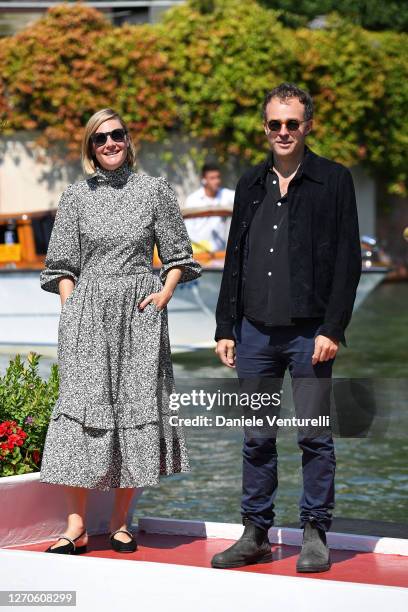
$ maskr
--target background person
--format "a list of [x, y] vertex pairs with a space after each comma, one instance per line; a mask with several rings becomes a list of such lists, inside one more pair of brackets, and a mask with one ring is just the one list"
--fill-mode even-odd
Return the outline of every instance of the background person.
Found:
[[[202, 167], [201, 176], [201, 187], [187, 197], [183, 210], [183, 214], [197, 210], [210, 210], [219, 209], [232, 211], [235, 191], [221, 186], [222, 181], [220, 168], [217, 164], [211, 163], [207, 163]], [[231, 220], [230, 216], [203, 216], [205, 217], [189, 218], [185, 219], [186, 226], [189, 236], [193, 243], [193, 249], [198, 252], [201, 248], [212, 251], [225, 250]]]

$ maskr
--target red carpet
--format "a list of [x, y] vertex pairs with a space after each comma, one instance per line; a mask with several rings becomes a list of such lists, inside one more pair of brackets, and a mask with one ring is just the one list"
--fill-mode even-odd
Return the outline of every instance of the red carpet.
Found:
[[[230, 570], [319, 579], [403, 587], [408, 587], [408, 557], [394, 555], [332, 550], [331, 555], [333, 565], [330, 571], [316, 574], [298, 574], [295, 569], [297, 557], [300, 551], [298, 547], [283, 545], [272, 545], [274, 562]], [[120, 554], [109, 549], [108, 536], [90, 536], [88, 546], [89, 552], [81, 556], [163, 563], [202, 567], [210, 567], [210, 560], [214, 554], [223, 550], [234, 542], [229, 540], [198, 538], [138, 533], [138, 550], [134, 553]], [[43, 551], [51, 542], [45, 543], [14, 547], [19, 550]], [[212, 569], [218, 573], [225, 570]]]

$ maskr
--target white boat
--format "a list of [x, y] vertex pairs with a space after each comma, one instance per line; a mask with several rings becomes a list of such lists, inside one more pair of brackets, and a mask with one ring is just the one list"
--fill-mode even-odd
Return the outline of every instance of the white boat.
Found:
[[[0, 271], [0, 344], [13, 350], [25, 346], [44, 354], [44, 350], [48, 349], [46, 353], [54, 355], [56, 350], [60, 309], [60, 297], [44, 291], [39, 286], [39, 271]], [[215, 318], [215, 308], [223, 270], [217, 269], [204, 269], [201, 277], [191, 282], [179, 285], [168, 305], [170, 339], [173, 352], [187, 351], [214, 346]], [[359, 307], [367, 296], [382, 280], [385, 274], [384, 270], [369, 269], [363, 273], [358, 289], [355, 308]]]
[[[42, 290], [39, 283], [39, 272], [44, 263], [44, 255], [36, 255], [33, 236], [30, 237], [30, 220], [41, 219], [41, 212], [30, 215], [26, 214], [15, 220], [22, 223], [28, 245], [22, 242], [22, 249], [28, 256], [16, 262], [8, 262], [4, 255], [2, 261], [0, 252], [0, 350], [14, 352], [27, 347], [43, 354], [55, 357], [56, 353], [60, 304], [60, 298]], [[173, 352], [186, 351], [214, 347], [215, 319], [215, 309], [219, 292], [224, 262], [225, 252], [205, 252], [197, 250], [194, 255], [203, 267], [202, 276], [196, 280], [178, 285], [168, 306], [170, 339]], [[373, 264], [372, 245], [366, 244], [364, 250], [365, 256], [361, 280], [358, 287], [355, 308], [359, 307], [372, 290], [382, 281], [388, 271], [387, 267]], [[214, 211], [197, 211], [184, 216], [214, 215]], [[217, 215], [231, 216], [231, 211], [216, 211]], [[156, 273], [160, 264], [156, 257], [154, 263]], [[10, 245], [11, 250], [19, 245]]]

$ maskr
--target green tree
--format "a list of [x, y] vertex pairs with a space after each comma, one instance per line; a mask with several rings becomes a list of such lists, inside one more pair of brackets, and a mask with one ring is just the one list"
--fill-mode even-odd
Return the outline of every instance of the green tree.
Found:
[[200, 13], [205, 14], [211, 13], [214, 11], [215, 7], [215, 0], [191, 0], [191, 5], [194, 9], [199, 11]]
[[74, 6], [63, 4], [52, 7], [40, 20], [14, 36], [0, 40], [0, 117], [7, 127], [2, 131], [7, 134], [17, 130], [35, 130], [40, 134], [35, 141], [57, 159], [60, 151], [52, 145], [63, 143], [69, 159], [78, 159], [84, 124], [96, 110], [111, 106], [124, 116], [133, 131], [136, 144], [141, 140], [153, 140], [163, 136], [166, 128], [172, 125], [177, 112], [172, 108], [169, 84], [172, 74], [165, 55], [159, 49], [159, 29], [149, 25], [115, 27], [97, 10], [81, 4]]
[[283, 23], [291, 27], [298, 27], [306, 24], [317, 16], [327, 14], [334, 11], [349, 19], [354, 23], [370, 30], [392, 30], [406, 32], [408, 28], [408, 4], [406, 0], [394, 0], [387, 2], [383, 0], [257, 0], [265, 7], [282, 11], [280, 18]]
[[187, 139], [194, 137], [200, 141], [199, 150], [215, 151], [221, 161], [233, 156], [244, 164], [261, 160], [267, 148], [260, 112], [265, 93], [283, 81], [292, 81], [311, 92], [316, 106], [314, 129], [308, 140], [317, 152], [348, 165], [362, 163], [372, 174], [384, 176], [392, 192], [406, 195], [408, 183], [406, 156], [408, 141], [408, 124], [404, 119], [408, 102], [408, 35], [404, 33], [368, 31], [335, 13], [331, 13], [324, 29], [288, 28], [278, 19], [279, 13], [261, 6], [256, 0], [214, 0], [214, 9], [211, 13], [202, 12], [194, 1], [173, 8], [166, 13], [161, 23], [113, 27], [99, 12], [83, 5], [60, 5], [48, 11], [43, 18], [19, 34], [0, 40], [0, 118], [4, 134], [19, 130], [34, 130], [40, 133], [39, 143], [50, 151], [56, 142], [65, 142], [70, 158], [79, 158], [82, 129], [91, 113], [106, 106], [116, 108], [129, 124], [136, 142], [148, 141], [172, 142], [165, 137], [173, 132]]

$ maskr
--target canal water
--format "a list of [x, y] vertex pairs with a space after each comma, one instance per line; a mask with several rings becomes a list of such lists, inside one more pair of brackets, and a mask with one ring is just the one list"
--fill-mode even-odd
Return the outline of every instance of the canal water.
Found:
[[[386, 432], [373, 438], [336, 438], [336, 501], [335, 516], [346, 518], [361, 518], [381, 521], [408, 522], [408, 472], [407, 468], [408, 446], [408, 284], [384, 284], [376, 289], [354, 315], [347, 334], [348, 348], [341, 347], [335, 365], [335, 376], [374, 379], [385, 388], [382, 409], [389, 417]], [[139, 503], [139, 515], [159, 515], [165, 517], [200, 519], [211, 521], [240, 522], [241, 462], [242, 430], [238, 428], [186, 427], [185, 431], [191, 454], [191, 473], [163, 480], [159, 488], [146, 490]], [[278, 436], [279, 472], [279, 484], [275, 510], [277, 524], [287, 524], [298, 521], [298, 504], [301, 488], [301, 455], [296, 444], [296, 433]], [[210, 350], [174, 356], [175, 374], [179, 378], [224, 378], [235, 373], [218, 364], [214, 352]]]
[[[355, 314], [347, 332], [348, 348], [341, 347], [335, 364], [334, 375], [339, 378], [346, 377], [374, 380], [380, 389], [379, 402], [383, 418], [384, 430], [362, 438], [336, 438], [336, 501], [335, 516], [393, 522], [408, 523], [408, 472], [407, 467], [408, 445], [408, 392], [408, 284], [383, 284], [374, 291]], [[186, 427], [185, 432], [190, 453], [191, 473], [163, 479], [160, 486], [146, 490], [140, 500], [135, 516], [154, 516], [227, 522], [240, 522], [241, 462], [242, 429], [238, 427]], [[279, 470], [279, 487], [276, 502], [276, 525], [294, 523], [298, 517], [298, 501], [301, 489], [301, 455], [296, 444], [296, 430], [278, 436]], [[176, 385], [187, 382], [193, 387], [195, 380], [235, 377], [235, 373], [219, 364], [213, 350], [204, 350], [188, 354], [177, 354], [173, 356]], [[48, 376], [51, 361], [42, 357], [41, 372], [44, 377]], [[197, 409], [181, 409], [182, 416], [194, 416], [198, 414]], [[4, 372], [9, 356], [0, 356], [0, 372]], [[285, 386], [290, 390], [289, 380], [285, 380]]]

